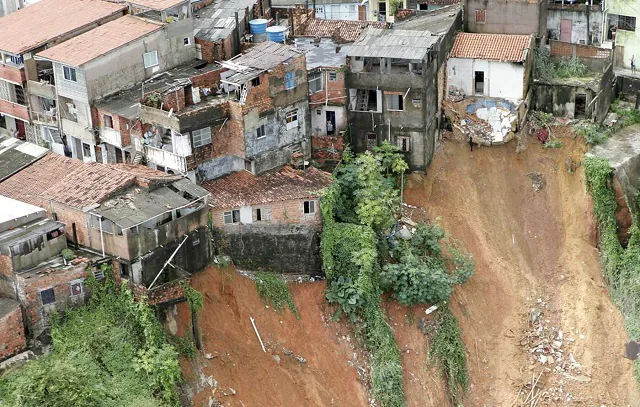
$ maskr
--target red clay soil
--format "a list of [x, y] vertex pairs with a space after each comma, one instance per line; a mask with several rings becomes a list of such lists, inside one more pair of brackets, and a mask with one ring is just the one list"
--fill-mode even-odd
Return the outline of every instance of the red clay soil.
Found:
[[[639, 406], [638, 389], [631, 362], [621, 356], [627, 339], [621, 314], [611, 301], [599, 265], [595, 222], [592, 215], [592, 202], [585, 189], [584, 171], [580, 166], [573, 174], [566, 169], [581, 161], [586, 148], [579, 139], [564, 138], [565, 147], [543, 149], [539, 143], [530, 143], [523, 152], [516, 153], [516, 143], [498, 146], [476, 148], [470, 153], [468, 143], [445, 142], [443, 150], [438, 152], [426, 176], [414, 174], [409, 177], [405, 198], [408, 203], [425, 208], [432, 219], [440, 218], [440, 222], [449, 235], [459, 240], [475, 257], [477, 274], [465, 285], [457, 289], [451, 300], [451, 306], [460, 323], [467, 350], [470, 379], [470, 389], [464, 401], [465, 407], [513, 406], [518, 389], [535, 375], [543, 372], [538, 385], [544, 390], [562, 391], [562, 395], [537, 405], [618, 406]], [[528, 346], [521, 346], [522, 334], [528, 327], [528, 314], [540, 298], [548, 305], [543, 317], [551, 325], [561, 328], [572, 341], [570, 350], [582, 367], [581, 381], [545, 370], [545, 366], [530, 363]], [[438, 405], [426, 399], [427, 377], [413, 383], [405, 381], [409, 405]], [[541, 189], [535, 192], [532, 179], [544, 180]], [[562, 130], [554, 129], [555, 136]]]
[[[196, 275], [192, 281], [193, 287], [205, 295], [204, 309], [200, 313], [200, 327], [203, 334], [204, 354], [210, 354], [211, 360], [201, 356], [193, 363], [183, 363], [186, 379], [195, 386], [199, 382], [197, 394], [193, 395], [193, 406], [207, 406], [211, 395], [225, 406], [365, 406], [369, 405], [365, 386], [361, 383], [355, 366], [360, 365], [363, 359], [361, 354], [353, 348], [353, 337], [347, 324], [330, 321], [332, 312], [324, 297], [325, 283], [291, 283], [290, 287], [300, 316], [299, 321], [288, 311], [277, 313], [263, 304], [257, 292], [254, 281], [239, 275], [232, 268], [224, 269], [211, 268]], [[178, 320], [183, 327], [187, 324], [190, 316], [185, 302], [178, 306]], [[263, 352], [250, 321], [250, 316], [254, 319], [267, 351]], [[215, 392], [205, 382], [209, 375], [218, 383]]]

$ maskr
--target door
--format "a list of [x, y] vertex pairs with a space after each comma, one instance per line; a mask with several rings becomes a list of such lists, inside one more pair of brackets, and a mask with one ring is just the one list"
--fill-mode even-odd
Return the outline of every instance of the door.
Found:
[[560, 41], [563, 42], [571, 42], [572, 24], [572, 20], [568, 19], [562, 19], [561, 21], [560, 34]]
[[16, 137], [19, 139], [24, 140], [26, 139], [25, 134], [26, 136], [25, 126], [24, 122], [23, 122], [20, 120], [16, 120], [16, 124], [17, 132]]
[[336, 128], [335, 130], [336, 125], [335, 112], [333, 111], [326, 111], [326, 134], [329, 135], [334, 135], [336, 132]]
[[584, 119], [586, 115], [586, 94], [576, 94], [575, 97], [575, 101], [574, 118], [577, 119]]
[[484, 95], [484, 72], [482, 71], [475, 71], [474, 74], [474, 93], [477, 95]]
[[367, 12], [366, 5], [358, 5], [358, 19], [361, 21], [366, 21], [367, 19]]

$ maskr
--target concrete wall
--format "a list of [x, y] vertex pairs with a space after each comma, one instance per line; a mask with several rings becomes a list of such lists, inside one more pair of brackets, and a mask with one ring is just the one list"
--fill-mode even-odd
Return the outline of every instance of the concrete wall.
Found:
[[14, 272], [25, 270], [36, 266], [42, 262], [46, 261], [53, 257], [59, 255], [61, 251], [67, 247], [67, 241], [65, 234], [47, 241], [45, 235], [41, 236], [37, 239], [25, 243], [29, 247], [29, 251], [27, 253], [17, 254], [12, 257]]
[[198, 182], [203, 182], [209, 180], [215, 179], [230, 173], [242, 170], [244, 169], [244, 158], [236, 156], [228, 155], [197, 164], [196, 175]]
[[[576, 94], [585, 94], [587, 107], [595, 97], [595, 93], [590, 89], [583, 86], [560, 85], [556, 85], [537, 83], [535, 86], [535, 95], [533, 105], [535, 110], [551, 113], [555, 116], [562, 117], [574, 118], [575, 110], [575, 102]], [[593, 105], [586, 109], [586, 117], [591, 117], [593, 110]]]
[[223, 230], [229, 243], [227, 251], [237, 266], [250, 269], [266, 269], [281, 272], [317, 275], [322, 274], [320, 254], [320, 231], [318, 226], [312, 225], [299, 225], [295, 224], [289, 225], [261, 225], [253, 224], [236, 227], [224, 227]]
[[327, 118], [326, 112], [330, 111], [335, 113], [335, 120], [336, 122], [334, 130], [334, 135], [337, 135], [341, 131], [346, 130], [347, 120], [347, 110], [345, 106], [331, 106], [320, 105], [316, 106], [310, 107], [311, 112], [310, 112], [312, 135], [327, 136]]
[[571, 20], [571, 25], [570, 42], [578, 44], [589, 44], [589, 39], [592, 45], [600, 45], [602, 41], [602, 29], [603, 15], [599, 5], [591, 6], [588, 10], [583, 3], [579, 4], [550, 4], [548, 10], [547, 22], [548, 38], [551, 40], [561, 40], [561, 20]]
[[[469, 32], [478, 33], [513, 34], [533, 34], [538, 37], [545, 37], [547, 34], [547, 0], [534, 0], [528, 1], [524, 0], [506, 1], [466, 0], [464, 8], [465, 12], [465, 31]], [[475, 10], [486, 10], [485, 19], [486, 21], [482, 23], [476, 23], [475, 14]]]
[[484, 91], [483, 95], [490, 97], [500, 98], [512, 100], [525, 99], [524, 87], [525, 68], [523, 64], [471, 59], [450, 58], [447, 63], [447, 96], [451, 88], [461, 89], [466, 95], [475, 95], [474, 84], [475, 72], [480, 71], [484, 72]]
[[53, 63], [54, 75], [56, 87], [56, 91], [58, 95], [64, 97], [77, 101], [88, 103], [87, 85], [86, 74], [85, 70], [81, 68], [76, 69], [76, 82], [65, 80], [63, 74], [63, 65], [58, 63]]
[[[86, 73], [87, 89], [90, 100], [95, 100], [112, 93], [128, 85], [144, 80], [158, 73], [172, 68], [195, 58], [195, 45], [193, 39], [193, 22], [190, 18], [171, 23], [163, 29], [101, 57], [89, 62], [83, 67]], [[155, 50], [158, 54], [158, 66], [144, 69], [143, 54]], [[189, 38], [189, 45], [185, 46], [183, 42], [185, 38]]]

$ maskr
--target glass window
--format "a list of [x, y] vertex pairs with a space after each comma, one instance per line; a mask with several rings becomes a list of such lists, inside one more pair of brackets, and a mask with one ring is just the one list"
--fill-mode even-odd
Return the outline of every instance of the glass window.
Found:
[[619, 15], [618, 18], [618, 29], [628, 31], [635, 31], [636, 21], [636, 17]]
[[315, 212], [315, 201], [304, 201], [303, 206], [303, 210], [304, 214], [314, 214]]
[[403, 99], [402, 95], [385, 95], [386, 97], [386, 104], [387, 110], [401, 111], [404, 110], [403, 105]]
[[322, 74], [321, 72], [315, 72], [310, 74], [309, 74], [308, 78], [309, 86], [309, 92], [311, 93], [315, 93], [320, 91], [323, 89]]
[[285, 119], [286, 123], [286, 129], [288, 130], [294, 128], [298, 126], [298, 110], [296, 109], [286, 113]]
[[235, 224], [240, 222], [240, 211], [238, 210], [231, 210], [233, 211], [228, 211], [223, 213], [224, 223], [227, 224]]
[[257, 77], [251, 80], [252, 87], [256, 87], [260, 85], [260, 77]]
[[475, 21], [480, 23], [484, 23], [486, 18], [486, 10], [483, 9], [483, 10], [476, 9], [475, 12]]
[[265, 127], [263, 124], [256, 129], [256, 138], [259, 139], [266, 137], [266, 134]]
[[328, 73], [330, 74], [329, 75], [328, 80], [332, 82], [337, 81], [337, 72], [333, 71], [332, 71]]
[[295, 88], [295, 79], [294, 72], [287, 72], [285, 75], [285, 87], [287, 90]]
[[40, 291], [41, 300], [43, 305], [51, 304], [55, 303], [55, 293], [53, 288], [51, 288]]
[[211, 128], [207, 127], [202, 129], [196, 130], [192, 132], [193, 139], [193, 143], [194, 147], [200, 147], [206, 145], [211, 144], [212, 140], [211, 135]]
[[191, 41], [189, 37], [185, 37], [184, 39], [183, 37], [183, 42], [184, 46], [187, 46], [191, 44]]
[[144, 67], [147, 68], [153, 67], [158, 65], [159, 64], [158, 59], [158, 55], [156, 50], [155, 50], [143, 54]]
[[70, 81], [77, 82], [76, 69], [70, 67], [64, 66], [63, 67], [63, 75], [64, 79]]
[[104, 127], [111, 128], [113, 128], [113, 121], [111, 116], [104, 114], [103, 117]]

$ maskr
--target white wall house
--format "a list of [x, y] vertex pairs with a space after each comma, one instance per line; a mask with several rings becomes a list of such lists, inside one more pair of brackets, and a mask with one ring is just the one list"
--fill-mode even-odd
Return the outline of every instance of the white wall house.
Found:
[[458, 33], [447, 63], [447, 97], [453, 93], [471, 96], [479, 96], [512, 100], [523, 100], [526, 96], [533, 57], [532, 36], [522, 35], [482, 34]]

